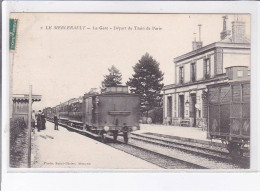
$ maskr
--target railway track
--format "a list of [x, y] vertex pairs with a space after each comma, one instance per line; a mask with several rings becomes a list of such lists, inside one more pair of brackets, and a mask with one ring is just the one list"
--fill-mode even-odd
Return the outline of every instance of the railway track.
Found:
[[[234, 160], [227, 151], [223, 149], [216, 146], [209, 146], [208, 144], [198, 143], [187, 142], [174, 139], [175, 138], [162, 138], [161, 139], [160, 134], [152, 134], [152, 136], [149, 132], [149, 134], [131, 134], [131, 139], [136, 141], [148, 143], [169, 149], [173, 149], [190, 154], [196, 154], [194, 155], [199, 156], [202, 158], [213, 160], [220, 163], [226, 163], [228, 167], [229, 166], [231, 165], [235, 168], [249, 168], [250, 164], [250, 161], [248, 157], [239, 157]], [[225, 164], [223, 167], [226, 166]]]
[[[199, 140], [174, 136], [162, 134], [150, 133], [144, 133], [141, 135], [145, 135], [149, 137], [156, 137], [168, 141], [166, 140], [170, 140], [171, 143], [173, 143], [186, 146], [193, 147], [204, 150], [207, 150], [222, 154], [231, 158], [230, 154], [224, 144], [217, 142], [207, 141], [203, 140]], [[250, 156], [250, 152], [246, 152], [245, 151], [244, 156], [239, 156], [239, 159], [242, 160], [247, 160], [249, 161]], [[133, 135], [137, 135], [139, 134], [135, 134]]]
[[153, 144], [167, 147], [196, 154], [203, 156], [210, 157], [214, 159], [227, 160], [227, 161], [231, 159], [228, 154], [227, 152], [216, 150], [212, 148], [200, 146], [198, 145], [194, 145], [186, 142], [182, 142], [170, 139], [163, 139], [156, 137], [148, 135], [132, 134], [132, 136], [131, 138], [138, 141], [142, 141]]
[[[123, 143], [123, 137], [119, 136], [117, 141], [115, 142], [112, 138], [108, 138], [105, 144], [122, 151], [149, 162], [166, 169], [235, 169], [248, 168], [249, 163], [237, 164], [234, 163], [228, 153], [218, 148], [208, 147], [204, 145], [200, 145], [189, 142], [182, 142], [178, 140], [159, 137], [157, 135], [149, 134], [136, 134], [132, 133], [130, 138], [128, 144]], [[79, 129], [60, 124], [68, 129], [79, 133], [86, 136], [99, 140], [98, 137], [84, 130]]]
[[192, 148], [196, 148], [202, 150], [209, 151], [213, 151], [213, 152], [225, 155], [229, 155], [228, 151], [222, 146], [224, 145], [219, 143], [213, 142], [211, 142], [203, 140], [196, 140], [192, 139], [173, 136], [161, 134], [151, 133], [145, 133], [141, 134], [132, 134], [135, 136], [143, 136], [151, 138], [163, 140], [163, 141], [172, 143], [176, 145], [179, 145]]
[[144, 148], [131, 144], [125, 144], [119, 141], [115, 143], [105, 143], [108, 145], [112, 147], [125, 152], [129, 154], [142, 159], [146, 161], [154, 164], [162, 168], [167, 169], [206, 169], [205, 167], [200, 165], [188, 162], [184, 160], [179, 159], [169, 156], [153, 151]]
[[[219, 159], [217, 161], [215, 158], [209, 157], [205, 155], [203, 156], [196, 153], [192, 151], [193, 152], [184, 151], [177, 149], [167, 147], [157, 144], [156, 145], [153, 143], [141, 140], [137, 140], [133, 138], [132, 137], [129, 141], [128, 145], [135, 146], [139, 148], [155, 152], [155, 153], [159, 153], [166, 156], [173, 158], [176, 160], [184, 161], [188, 163], [200, 166], [200, 168], [209, 169], [241, 169], [241, 166], [238, 165], [231, 162], [224, 161]], [[119, 140], [120, 142], [120, 137]]]

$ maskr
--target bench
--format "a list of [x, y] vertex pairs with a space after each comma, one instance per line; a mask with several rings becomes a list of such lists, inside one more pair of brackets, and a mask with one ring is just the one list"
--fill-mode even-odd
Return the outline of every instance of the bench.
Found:
[[183, 119], [182, 121], [181, 119], [180, 126], [184, 126], [189, 127], [190, 125], [190, 120], [188, 119]]
[[173, 118], [172, 121], [172, 125], [176, 126], [180, 126], [180, 118]]

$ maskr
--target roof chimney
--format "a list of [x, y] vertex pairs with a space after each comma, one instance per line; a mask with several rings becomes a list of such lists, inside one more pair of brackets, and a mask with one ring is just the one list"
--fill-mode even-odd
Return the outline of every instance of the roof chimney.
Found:
[[194, 42], [196, 42], [196, 33], [192, 33], [194, 34]]
[[202, 47], [203, 45], [202, 41], [201, 40], [201, 26], [203, 25], [199, 24], [198, 27], [199, 25], [199, 41], [196, 41], [196, 33], [194, 33], [195, 37], [194, 36], [194, 41], [192, 43], [192, 50], [196, 50]]
[[245, 22], [237, 20], [232, 22], [232, 42], [237, 43], [244, 43], [248, 41], [246, 41], [245, 32]]
[[199, 24], [198, 27], [199, 25], [199, 40], [201, 43], [201, 26], [203, 25]]
[[228, 16], [226, 15], [222, 17], [223, 19], [223, 30], [220, 35], [221, 39], [222, 40], [223, 40], [228, 36], [231, 34], [230, 30], [227, 30], [227, 21], [226, 21], [228, 18]]

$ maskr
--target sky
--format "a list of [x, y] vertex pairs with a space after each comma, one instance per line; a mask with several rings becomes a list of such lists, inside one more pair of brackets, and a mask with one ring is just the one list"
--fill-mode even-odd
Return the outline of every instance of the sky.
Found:
[[[33, 94], [42, 95], [42, 101], [33, 104], [35, 109], [40, 109], [50, 106], [55, 106], [72, 98], [76, 98], [82, 96], [92, 88], [99, 88], [104, 77], [108, 72], [108, 68], [114, 65], [121, 71], [123, 79], [123, 84], [133, 75], [133, 67], [147, 51], [160, 64], [160, 68], [164, 74], [163, 84], [174, 84], [174, 66], [173, 59], [176, 57], [191, 51], [195, 33], [198, 40], [198, 24], [202, 24], [201, 33], [201, 38], [204, 46], [220, 40], [220, 34], [223, 25], [222, 14], [101, 14], [79, 13], [12, 13], [11, 18], [18, 18], [17, 45], [14, 56], [10, 55], [11, 61], [13, 64], [13, 94], [21, 94], [28, 93], [30, 83], [33, 88]], [[239, 20], [246, 21], [246, 33], [250, 38], [250, 15], [228, 15], [227, 27], [231, 30], [231, 22], [238, 16]], [[59, 26], [65, 26], [66, 29], [57, 29]]]

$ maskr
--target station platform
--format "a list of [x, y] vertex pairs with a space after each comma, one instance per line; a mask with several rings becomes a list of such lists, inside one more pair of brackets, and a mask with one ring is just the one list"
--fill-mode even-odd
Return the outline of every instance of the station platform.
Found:
[[182, 140], [194, 142], [203, 143], [209, 144], [212, 143], [216, 145], [221, 146], [221, 141], [217, 140], [213, 140], [207, 139], [207, 131], [202, 131], [202, 128], [188, 127], [175, 126], [152, 124], [140, 124], [140, 130], [139, 130], [132, 132], [137, 134], [148, 133], [153, 133], [171, 136]]
[[98, 170], [101, 169], [161, 169], [159, 167], [136, 157], [111, 147], [102, 143], [80, 134], [68, 130], [60, 126], [58, 131], [54, 129], [54, 124], [46, 121], [46, 129], [39, 132], [36, 131], [33, 136], [34, 140], [33, 151], [34, 157], [33, 155], [32, 168], [77, 168]]

